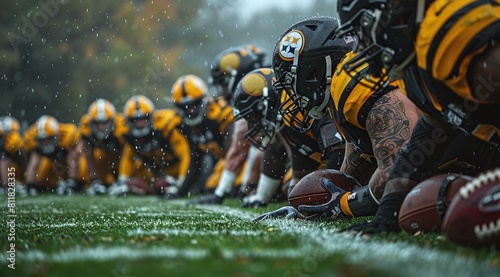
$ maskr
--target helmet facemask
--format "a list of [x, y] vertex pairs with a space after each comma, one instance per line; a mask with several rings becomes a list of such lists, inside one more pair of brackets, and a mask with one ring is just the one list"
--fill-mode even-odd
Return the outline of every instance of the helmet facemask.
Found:
[[235, 108], [235, 121], [242, 119], [246, 119], [248, 126], [248, 130], [245, 135], [245, 138], [255, 147], [262, 151], [264, 151], [269, 145], [275, 141], [277, 133], [283, 128], [282, 115], [277, 110], [277, 99], [273, 100], [272, 101], [268, 87], [264, 87], [262, 91], [262, 95], [260, 99], [256, 101], [241, 111]]
[[152, 101], [148, 98], [142, 95], [137, 95], [130, 98], [126, 103], [124, 109], [124, 114], [126, 117], [126, 122], [130, 129], [130, 133], [133, 137], [137, 138], [144, 137], [152, 133], [152, 116], [155, 110], [155, 107]]
[[330, 89], [331, 79], [335, 68], [345, 54], [352, 50], [352, 46], [336, 36], [335, 32], [338, 26], [338, 20], [332, 17], [324, 16], [314, 16], [295, 23], [284, 32], [274, 49], [273, 56], [273, 68], [277, 80], [274, 87], [277, 91], [285, 90], [286, 94], [282, 97], [280, 109], [287, 124], [303, 133], [310, 129], [314, 121], [322, 118], [327, 114], [331, 102]]
[[403, 77], [405, 68], [413, 61], [415, 56], [413, 42], [416, 35], [417, 27], [422, 18], [426, 0], [407, 0], [399, 2], [381, 1], [372, 1], [373, 3], [358, 1], [359, 5], [353, 5], [350, 12], [348, 7], [341, 7], [339, 2], [339, 12], [342, 18], [346, 18], [350, 14], [357, 10], [356, 14], [343, 23], [337, 30], [337, 36], [356, 36], [359, 40], [359, 46], [355, 51], [358, 55], [343, 66], [346, 72], [352, 76], [368, 63], [370, 67], [369, 74], [365, 74], [365, 79], [372, 89], [378, 89], [386, 86], [392, 81]]
[[91, 121], [90, 125], [92, 132], [93, 135], [97, 140], [101, 141], [107, 139], [109, 136], [114, 130], [114, 121], [112, 120], [94, 120], [96, 121]]
[[58, 143], [58, 137], [56, 136], [51, 136], [49, 137], [37, 138], [38, 145], [37, 148], [40, 153], [44, 155], [50, 155], [54, 153], [56, 151]]
[[[324, 57], [324, 67], [316, 68], [309, 72], [307, 77], [299, 76], [299, 70], [298, 66], [299, 58], [298, 54], [294, 54], [294, 59], [290, 71], [286, 71], [282, 73], [280, 78], [275, 82], [274, 87], [276, 91], [285, 91], [288, 97], [281, 105], [280, 109], [283, 114], [284, 120], [291, 126], [295, 127], [302, 133], [307, 131], [312, 125], [315, 119], [319, 120], [323, 118], [327, 112], [327, 107], [330, 100], [330, 90], [331, 78], [333, 69], [331, 57], [328, 55]], [[297, 87], [298, 79], [303, 89], [301, 92]], [[323, 71], [324, 76], [320, 76]]]
[[114, 120], [116, 116], [116, 110], [113, 104], [107, 100], [101, 98], [94, 101], [90, 106], [88, 111], [88, 115], [90, 118], [90, 125], [93, 136], [99, 141], [106, 139], [114, 130]]
[[206, 115], [208, 105], [204, 96], [202, 99], [198, 99], [194, 101], [189, 102], [180, 104], [177, 104], [177, 109], [185, 124], [189, 126], [195, 126], [200, 124], [203, 120], [204, 115]]
[[148, 135], [152, 132], [152, 126], [151, 117], [148, 113], [148, 115], [136, 117], [128, 118], [127, 122], [129, 126], [131, 135], [136, 138], [139, 138], [144, 137]]

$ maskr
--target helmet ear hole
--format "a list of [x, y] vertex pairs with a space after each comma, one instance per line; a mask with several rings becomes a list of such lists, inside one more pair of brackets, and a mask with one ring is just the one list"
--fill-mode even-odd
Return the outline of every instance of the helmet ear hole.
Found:
[[319, 71], [320, 70], [316, 69], [310, 72], [310, 73], [306, 78], [306, 80], [318, 80], [319, 76]]
[[256, 107], [259, 112], [263, 111], [264, 107], [263, 103], [261, 102], [259, 102]]

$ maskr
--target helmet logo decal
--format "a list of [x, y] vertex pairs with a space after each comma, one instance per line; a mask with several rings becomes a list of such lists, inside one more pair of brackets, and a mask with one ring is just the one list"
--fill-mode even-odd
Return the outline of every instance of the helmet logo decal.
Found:
[[304, 36], [302, 32], [298, 30], [292, 30], [283, 37], [279, 44], [279, 54], [282, 59], [286, 61], [293, 61], [295, 50], [300, 54], [304, 48], [305, 42]]

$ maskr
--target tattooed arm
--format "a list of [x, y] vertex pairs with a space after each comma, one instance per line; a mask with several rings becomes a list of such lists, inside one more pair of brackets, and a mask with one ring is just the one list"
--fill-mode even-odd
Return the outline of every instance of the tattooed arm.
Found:
[[409, 140], [413, 129], [420, 115], [419, 111], [411, 101], [397, 88], [383, 96], [375, 103], [368, 115], [366, 122], [366, 128], [370, 136], [372, 142], [374, 155], [376, 159], [378, 167], [372, 176], [369, 183], [371, 190], [376, 198], [381, 199], [385, 185], [389, 177], [389, 173], [400, 150]]

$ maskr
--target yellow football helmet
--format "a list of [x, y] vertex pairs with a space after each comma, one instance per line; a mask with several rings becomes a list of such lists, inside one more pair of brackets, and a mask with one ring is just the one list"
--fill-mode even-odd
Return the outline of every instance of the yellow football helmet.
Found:
[[205, 113], [207, 106], [206, 102], [207, 86], [203, 80], [195, 75], [189, 74], [180, 77], [176, 80], [172, 88], [172, 95], [173, 101], [185, 123], [190, 126], [197, 125], [201, 122]]
[[20, 127], [20, 123], [14, 117], [10, 116], [3, 116], [5, 117], [0, 117], [0, 135], [2, 135], [6, 134], [10, 132], [17, 132], [19, 133], [21, 128]]
[[212, 62], [210, 73], [209, 83], [215, 88], [217, 95], [225, 98], [228, 102], [232, 102], [232, 96], [237, 85], [244, 76], [251, 71], [263, 67], [268, 67], [269, 65], [266, 59], [266, 54], [260, 48], [253, 45], [241, 45], [243, 46], [234, 47], [224, 50], [217, 55]]
[[47, 115], [43, 115], [37, 120], [36, 125], [37, 130], [36, 134], [36, 138], [38, 142], [38, 149], [42, 154], [47, 155], [54, 153], [56, 149], [58, 144], [59, 128], [59, 123], [54, 117]]
[[113, 132], [114, 128], [114, 120], [116, 116], [116, 110], [114, 105], [109, 101], [105, 99], [99, 98], [92, 103], [89, 107], [88, 112], [90, 119], [90, 125], [93, 135], [99, 140], [105, 139]]
[[130, 98], [125, 104], [123, 113], [126, 119], [127, 123], [130, 128], [130, 132], [132, 136], [137, 137], [142, 137], [151, 133], [152, 127], [151, 117], [153, 112], [155, 111], [155, 107], [153, 103], [150, 99], [143, 95], [135, 95]]

